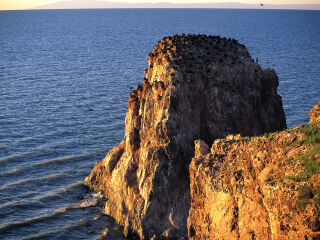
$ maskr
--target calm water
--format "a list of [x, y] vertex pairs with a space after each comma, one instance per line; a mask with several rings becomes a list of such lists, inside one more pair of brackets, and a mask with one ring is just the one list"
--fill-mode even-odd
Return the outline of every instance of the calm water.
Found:
[[280, 79], [279, 92], [283, 99], [288, 126], [306, 123], [308, 119], [308, 111], [320, 98], [320, 11], [208, 10], [169, 10], [160, 9], [156, 10], [71, 10], [49, 11], [0, 11], [0, 193], [0, 239], [96, 239], [105, 234], [105, 239], [122, 239], [121, 230], [111, 219], [103, 215], [103, 211], [95, 202], [99, 197], [86, 190], [82, 183], [83, 179], [89, 174], [95, 162], [103, 157], [110, 148], [118, 144], [124, 135], [124, 121], [128, 96], [131, 88], [142, 82], [144, 76], [143, 71], [147, 66], [147, 55], [156, 43], [165, 36], [177, 33], [199, 33], [219, 35], [238, 39], [247, 46], [252, 56], [259, 59], [261, 66], [275, 68]]

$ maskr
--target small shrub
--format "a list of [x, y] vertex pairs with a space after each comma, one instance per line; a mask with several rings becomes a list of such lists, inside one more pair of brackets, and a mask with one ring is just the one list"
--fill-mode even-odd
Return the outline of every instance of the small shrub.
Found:
[[305, 210], [309, 200], [307, 199], [298, 199], [296, 203], [297, 208], [304, 211]]
[[306, 180], [306, 175], [304, 173], [300, 173], [300, 174], [293, 176], [289, 176], [286, 178], [293, 180], [297, 182], [301, 182]]
[[304, 198], [309, 198], [307, 199], [313, 198], [314, 195], [311, 188], [308, 184], [305, 184], [299, 188], [299, 197]]
[[288, 162], [286, 163], [292, 164], [294, 162], [294, 158], [292, 156], [290, 157], [286, 160]]
[[309, 201], [310, 198], [311, 200], [314, 196], [314, 192], [313, 194], [311, 187], [307, 184], [305, 184], [299, 188], [298, 193], [298, 200], [297, 198], [296, 204], [297, 208], [301, 210], [305, 210], [307, 205]]
[[320, 189], [318, 189], [314, 192], [314, 196], [313, 199], [316, 205], [320, 206]]

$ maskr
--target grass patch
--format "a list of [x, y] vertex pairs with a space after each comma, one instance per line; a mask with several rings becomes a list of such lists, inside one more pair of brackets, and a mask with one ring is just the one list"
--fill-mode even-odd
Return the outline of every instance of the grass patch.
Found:
[[320, 143], [320, 132], [317, 126], [318, 125], [312, 124], [308, 124], [306, 125], [302, 125], [299, 129], [298, 127], [297, 132], [303, 133], [305, 135], [305, 139], [299, 142], [302, 144], [315, 144]]
[[287, 142], [283, 145], [287, 147], [289, 146], [293, 146], [302, 145], [303, 143], [303, 141], [295, 140], [294, 141], [290, 143], [291, 142]]
[[318, 125], [316, 124], [305, 124], [307, 125], [302, 125], [296, 129], [296, 132], [305, 134], [304, 135], [304, 139], [300, 141], [298, 140], [296, 140], [291, 143], [286, 143], [285, 146], [292, 146], [306, 144], [316, 144], [320, 143], [320, 130]]
[[263, 137], [268, 138], [269, 137], [269, 133], [267, 132], [265, 133], [264, 133]]
[[317, 159], [320, 154], [320, 135], [319, 126], [315, 124], [307, 124], [300, 127], [295, 130], [298, 132], [304, 134], [304, 138], [301, 142], [297, 140], [289, 145], [293, 145], [300, 144], [298, 145], [306, 144], [308, 151], [304, 155], [296, 157], [295, 159], [291, 158], [291, 157], [287, 159], [287, 163], [291, 164], [295, 161], [299, 161], [303, 163], [305, 167], [303, 172], [295, 176], [290, 176], [287, 178], [297, 181], [304, 181], [310, 179], [314, 175], [320, 172], [320, 163]]
[[288, 179], [291, 179], [298, 182], [305, 181], [309, 179], [314, 175], [320, 173], [320, 161], [316, 159], [316, 157], [315, 156], [320, 154], [320, 144], [316, 144], [318, 145], [314, 145], [314, 148], [308, 151], [305, 155], [299, 156], [296, 159], [296, 161], [299, 161], [303, 163], [304, 167], [304, 171], [296, 175], [292, 176], [287, 176]]
[[303, 174], [305, 178], [309, 179], [309, 178], [318, 173], [320, 173], [320, 161], [317, 161], [316, 157], [315, 156], [320, 154], [320, 144], [315, 144], [312, 149], [308, 151], [305, 155], [299, 156], [296, 160], [303, 162], [304, 166], [305, 164], [305, 169]]

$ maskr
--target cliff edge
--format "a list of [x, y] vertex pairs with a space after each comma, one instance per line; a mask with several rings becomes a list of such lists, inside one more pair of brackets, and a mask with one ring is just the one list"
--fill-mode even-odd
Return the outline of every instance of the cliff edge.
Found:
[[[145, 70], [146, 76], [142, 84], [130, 94], [125, 122], [125, 135], [123, 141], [109, 152], [104, 159], [94, 165], [94, 169], [84, 182], [95, 191], [101, 191], [107, 199], [105, 212], [123, 226], [125, 235], [136, 234], [142, 239], [155, 238], [187, 238], [198, 226], [190, 224], [189, 209], [192, 216], [194, 208], [190, 186], [189, 165], [194, 154], [194, 141], [199, 138], [200, 154], [207, 152], [204, 142], [211, 145], [215, 139], [224, 137], [231, 133], [243, 136], [252, 136], [284, 129], [286, 125], [281, 98], [277, 93], [278, 78], [274, 70], [269, 69], [263, 70], [258, 63], [253, 60], [245, 46], [235, 40], [205, 35], [176, 35], [160, 40], [148, 57], [149, 68]], [[192, 175], [192, 181], [197, 178]]]
[[[189, 239], [252, 239], [311, 240], [320, 239], [320, 106], [320, 101], [310, 112], [310, 123], [280, 132], [268, 134], [258, 137], [242, 137], [238, 135], [230, 135], [224, 139], [216, 139], [210, 150], [203, 154], [199, 154], [194, 157], [190, 166], [191, 206], [188, 219]], [[196, 152], [200, 150], [199, 141], [195, 142]], [[201, 148], [209, 148], [204, 142]]]

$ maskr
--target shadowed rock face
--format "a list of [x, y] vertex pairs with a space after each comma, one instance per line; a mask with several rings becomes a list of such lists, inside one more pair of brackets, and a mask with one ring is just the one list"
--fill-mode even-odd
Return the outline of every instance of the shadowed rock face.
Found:
[[112, 149], [103, 160], [96, 164], [91, 174], [86, 178], [85, 183], [96, 191], [102, 191], [108, 200], [104, 211], [125, 227], [125, 234], [136, 233], [140, 238], [183, 237], [188, 237], [187, 220], [190, 204], [189, 164], [194, 154], [194, 140], [202, 139], [210, 144], [217, 138], [223, 137], [230, 133], [239, 133], [245, 136], [284, 129], [286, 125], [281, 98], [277, 93], [278, 79], [273, 69], [262, 70], [258, 63], [253, 61], [245, 47], [234, 40], [213, 36], [197, 35], [176, 36], [163, 38], [148, 56], [149, 65], [143, 84], [131, 93], [129, 98], [125, 123], [125, 136], [120, 145]]

